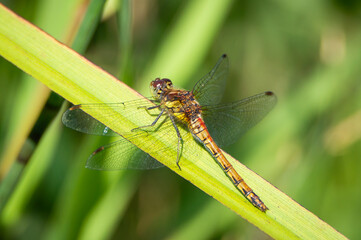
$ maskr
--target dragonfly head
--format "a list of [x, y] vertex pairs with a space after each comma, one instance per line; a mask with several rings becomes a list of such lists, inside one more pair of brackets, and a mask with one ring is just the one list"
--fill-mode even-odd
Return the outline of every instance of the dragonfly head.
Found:
[[162, 79], [158, 78], [157, 78], [151, 82], [150, 87], [152, 93], [154, 97], [160, 99], [163, 94], [168, 90], [174, 87], [170, 79], [164, 78]]

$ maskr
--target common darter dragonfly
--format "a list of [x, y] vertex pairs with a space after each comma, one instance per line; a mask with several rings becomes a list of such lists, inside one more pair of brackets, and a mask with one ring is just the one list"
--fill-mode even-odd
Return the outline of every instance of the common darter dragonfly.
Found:
[[[183, 149], [183, 143], [192, 137], [205, 147], [239, 191], [256, 207], [265, 213], [268, 208], [246, 183], [226, 158], [219, 148], [235, 142], [242, 134], [255, 125], [275, 106], [277, 100], [275, 94], [269, 91], [234, 102], [226, 104], [220, 103], [225, 88], [228, 71], [228, 58], [224, 53], [218, 61], [212, 70], [197, 82], [191, 91], [174, 88], [171, 80], [166, 78], [156, 78], [150, 85], [153, 95], [153, 99], [143, 99], [118, 103], [105, 103], [83, 104], [76, 105], [68, 109], [63, 115], [62, 120], [65, 126], [84, 133], [106, 136], [123, 136], [120, 140], [101, 147], [94, 151], [88, 159], [86, 167], [101, 170], [136, 169], [151, 169], [163, 166], [160, 162], [151, 157], [152, 153], [166, 151], [158, 147], [157, 142], [145, 141], [137, 145], [150, 150], [145, 153], [132, 143], [135, 138], [140, 137], [146, 138], [156, 134], [162, 134], [177, 146], [177, 155], [173, 158], [179, 168]], [[85, 112], [91, 109], [106, 109], [110, 108], [117, 112], [125, 112], [130, 115], [135, 115], [141, 118], [146, 115], [154, 116], [153, 122], [148, 122], [143, 126], [132, 129], [127, 132], [118, 134]], [[191, 137], [182, 136], [178, 128], [185, 128], [191, 133]]]

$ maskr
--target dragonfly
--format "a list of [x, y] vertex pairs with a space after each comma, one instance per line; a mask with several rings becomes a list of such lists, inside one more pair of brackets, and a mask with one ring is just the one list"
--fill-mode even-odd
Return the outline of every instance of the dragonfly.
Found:
[[[209, 152], [235, 186], [255, 207], [264, 212], [269, 209], [249, 186], [226, 158], [220, 148], [233, 143], [243, 134], [266, 116], [275, 105], [278, 100], [273, 92], [268, 91], [237, 101], [229, 103], [221, 103], [227, 79], [229, 66], [227, 54], [223, 54], [211, 71], [199, 80], [191, 91], [175, 88], [171, 80], [166, 78], [157, 78], [149, 84], [154, 97], [116, 103], [95, 103], [74, 105], [63, 114], [62, 121], [65, 126], [83, 133], [105, 136], [122, 136], [119, 140], [99, 148], [93, 152], [87, 160], [86, 167], [98, 170], [143, 169], [152, 169], [165, 166], [150, 156], [156, 153], [175, 153], [167, 148], [160, 148], [158, 143], [153, 136], [157, 134], [169, 139], [170, 144], [176, 146], [177, 155], [174, 160], [180, 169], [180, 161], [182, 157], [184, 143], [194, 138]], [[111, 116], [116, 111], [133, 117], [141, 122], [148, 121], [148, 123], [121, 133], [116, 132], [86, 113], [90, 110], [101, 110], [110, 109], [114, 111], [102, 111], [104, 118]], [[135, 145], [133, 140], [141, 137], [145, 140]], [[188, 134], [181, 134], [180, 128], [186, 129]], [[149, 150], [144, 153], [140, 148]], [[149, 123], [149, 116], [153, 118]]]

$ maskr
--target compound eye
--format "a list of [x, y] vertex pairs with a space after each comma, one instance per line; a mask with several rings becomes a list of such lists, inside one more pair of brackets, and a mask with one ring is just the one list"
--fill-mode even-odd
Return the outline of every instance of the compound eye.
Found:
[[173, 85], [171, 80], [166, 78], [161, 79], [164, 81], [165, 85], [167, 88], [171, 88]]
[[164, 81], [159, 78], [157, 78], [150, 83], [152, 84], [150, 84], [153, 89], [155, 89], [159, 88], [160, 84], [161, 86], [163, 82]]

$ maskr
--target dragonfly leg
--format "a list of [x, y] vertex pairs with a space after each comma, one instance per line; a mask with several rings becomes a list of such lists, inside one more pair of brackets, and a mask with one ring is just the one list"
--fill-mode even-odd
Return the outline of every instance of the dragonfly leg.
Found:
[[141, 106], [137, 108], [140, 109], [144, 108], [147, 112], [147, 113], [152, 116], [156, 116], [159, 114], [152, 113], [149, 111], [157, 108], [160, 108], [160, 105], [156, 105], [151, 107]]
[[131, 130], [133, 132], [142, 128], [144, 128], [153, 127], [158, 121], [163, 114], [165, 110], [163, 108], [162, 110], [155, 120], [154, 120], [152, 124], [138, 127]]
[[177, 134], [178, 139], [177, 150], [177, 159], [176, 163], [180, 171], [181, 169], [181, 168], [179, 164], [180, 158], [181, 149], [180, 148], [182, 143], [183, 145], [183, 140], [181, 136], [178, 128], [176, 124], [173, 116], [169, 115], [169, 116], [171, 120], [175, 130]]
[[157, 105], [150, 107], [146, 107], [147, 110], [151, 110], [157, 108], [161, 107], [159, 106], [161, 105]]

